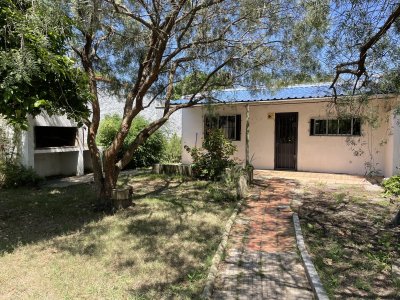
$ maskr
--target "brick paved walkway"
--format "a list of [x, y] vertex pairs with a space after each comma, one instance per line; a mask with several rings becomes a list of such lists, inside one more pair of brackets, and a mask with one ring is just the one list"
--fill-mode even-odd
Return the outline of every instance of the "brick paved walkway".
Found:
[[300, 258], [297, 253], [289, 204], [292, 196], [292, 189], [296, 187], [296, 182], [290, 179], [282, 179], [276, 178], [264, 179], [260, 176], [255, 181], [255, 187], [244, 208], [237, 218], [230, 235], [226, 257], [220, 268], [213, 295], [213, 299], [313, 299], [313, 295], [305, 274]]

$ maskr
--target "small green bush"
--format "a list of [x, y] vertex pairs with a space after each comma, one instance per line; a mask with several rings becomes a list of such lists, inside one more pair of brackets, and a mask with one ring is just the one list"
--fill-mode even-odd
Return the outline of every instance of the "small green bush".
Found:
[[237, 150], [236, 146], [232, 144], [230, 140], [225, 137], [221, 129], [214, 129], [209, 131], [205, 137], [201, 148], [190, 148], [185, 145], [185, 150], [189, 152], [193, 160], [192, 171], [195, 178], [215, 181], [220, 180], [226, 168], [232, 167], [235, 163], [233, 159], [230, 158]]
[[[166, 144], [164, 135], [161, 131], [157, 131], [149, 137], [145, 144], [141, 146], [135, 151], [131, 161], [125, 168], [130, 169], [130, 168], [147, 167], [159, 162], [162, 158]], [[107, 115], [100, 124], [97, 138], [97, 142], [102, 146], [107, 147], [111, 144], [119, 129], [122, 119], [117, 115]], [[128, 135], [120, 152], [118, 155], [117, 159], [120, 159], [130, 143], [134, 140], [139, 132], [146, 127], [150, 123], [144, 118], [139, 116], [134, 119]]]
[[395, 175], [383, 181], [382, 185], [385, 191], [385, 194], [388, 195], [400, 196], [400, 175]]
[[181, 139], [175, 132], [173, 135], [166, 143], [164, 152], [162, 162], [167, 163], [177, 163], [181, 162], [181, 155], [182, 151], [181, 147]]
[[37, 175], [35, 171], [31, 168], [27, 168], [22, 165], [18, 163], [2, 162], [4, 163], [0, 163], [0, 188], [14, 188], [24, 186], [33, 187], [38, 185], [43, 179], [43, 178]]

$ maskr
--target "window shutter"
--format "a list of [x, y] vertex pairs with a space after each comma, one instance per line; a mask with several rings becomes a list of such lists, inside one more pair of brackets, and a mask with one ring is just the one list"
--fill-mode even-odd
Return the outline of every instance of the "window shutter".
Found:
[[236, 115], [236, 140], [239, 141], [241, 140], [241, 115]]
[[314, 135], [314, 122], [315, 120], [314, 119], [310, 119], [310, 136]]

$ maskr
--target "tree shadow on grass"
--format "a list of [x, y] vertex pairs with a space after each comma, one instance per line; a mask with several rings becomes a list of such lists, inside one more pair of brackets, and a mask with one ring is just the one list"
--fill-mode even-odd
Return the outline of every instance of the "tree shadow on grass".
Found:
[[[163, 266], [162, 272], [166, 269], [171, 272], [170, 278], [164, 289], [174, 289], [171, 295], [177, 292], [190, 298], [199, 292], [198, 287], [194, 289], [188, 278], [197, 273], [202, 279], [207, 270], [204, 262], [214, 253], [219, 242], [223, 225], [235, 203], [230, 203], [211, 201], [208, 190], [215, 185], [204, 182], [189, 182], [167, 178], [157, 179], [152, 183], [144, 178], [139, 180], [144, 188], [136, 188], [137, 195], [134, 200], [136, 205], [106, 218], [104, 214], [93, 212], [94, 193], [91, 186], [87, 184], [65, 188], [33, 190], [24, 189], [0, 191], [0, 251], [11, 251], [24, 244], [47, 241], [43, 248], [53, 248], [65, 254], [62, 255], [87, 256], [95, 259], [114, 272], [132, 272], [143, 263], [154, 261]], [[154, 287], [164, 285], [153, 275], [137, 289], [131, 291], [132, 295], [151, 294]], [[166, 275], [161, 273], [163, 280], [167, 280]], [[140, 251], [142, 258], [136, 256]]]
[[86, 224], [92, 221], [101, 219], [104, 215], [93, 211], [94, 195], [92, 188], [89, 184], [78, 185], [64, 188], [53, 188], [31, 189], [24, 188], [5, 190], [0, 190], [0, 253], [5, 252], [10, 252], [21, 245], [38, 242], [50, 239], [56, 236], [75, 231], [81, 228]]
[[[208, 270], [205, 261], [214, 254], [220, 240], [224, 222], [219, 221], [227, 218], [230, 214], [226, 208], [222, 210], [222, 204], [209, 202], [205, 194], [209, 185], [205, 183], [188, 182], [184, 183], [166, 180], [163, 187], [155, 187], [154, 191], [147, 190], [141, 197], [136, 197], [136, 206], [120, 212], [113, 216], [114, 220], [110, 223], [98, 222], [84, 228], [79, 237], [68, 240], [64, 239], [58, 239], [53, 242], [54, 247], [75, 255], [85, 255], [96, 257], [100, 260], [114, 251], [119, 251], [118, 260], [113, 262], [115, 272], [131, 272], [135, 274], [144, 272], [148, 279], [136, 288], [129, 291], [133, 296], [144, 295], [151, 298], [153, 293], [162, 290], [162, 295], [177, 293], [191, 299], [199, 292], [199, 286], [194, 288], [192, 284], [188, 284], [193, 276], [200, 276], [196, 280], [202, 279]], [[148, 273], [148, 265], [153, 263], [161, 267]], [[117, 243], [120, 250], [114, 250], [110, 243], [110, 239]]]
[[[142, 283], [128, 292], [134, 296], [143, 295], [150, 297], [155, 293], [164, 297], [167, 293], [177, 293], [181, 296], [192, 298], [199, 293], [199, 289], [188, 286], [188, 276], [192, 273], [207, 273], [207, 268], [204, 264], [208, 257], [214, 253], [219, 242], [222, 230], [220, 223], [208, 222], [195, 214], [188, 214], [191, 208], [187, 207], [180, 213], [175, 204], [164, 202], [154, 202], [144, 200], [133, 209], [124, 211], [112, 217], [120, 217], [112, 227], [102, 222], [96, 223], [84, 229], [81, 233], [81, 237], [68, 240], [58, 239], [53, 242], [54, 247], [62, 251], [77, 255], [87, 255], [104, 261], [104, 257], [110, 257], [114, 251], [118, 251], [118, 258], [112, 262], [114, 272], [129, 272], [134, 276], [141, 274], [138, 280]], [[118, 239], [113, 242], [118, 244], [118, 250], [114, 250], [109, 241], [114, 239], [116, 227]], [[150, 272], [148, 264], [157, 266]], [[105, 265], [110, 264], [106, 258]], [[180, 290], [172, 292], [171, 288]]]
[[314, 254], [314, 261], [319, 271], [325, 285], [331, 296], [339, 298], [369, 298], [392, 299], [400, 297], [400, 290], [394, 285], [390, 270], [392, 263], [400, 258], [399, 252], [400, 248], [400, 228], [393, 228], [388, 226], [392, 216], [396, 209], [395, 205], [381, 205], [371, 199], [378, 196], [372, 194], [364, 198], [362, 192], [353, 188], [349, 188], [339, 193], [330, 190], [328, 186], [323, 189], [319, 188], [312, 188], [309, 195], [302, 198], [303, 203], [299, 208], [299, 215], [307, 242]]

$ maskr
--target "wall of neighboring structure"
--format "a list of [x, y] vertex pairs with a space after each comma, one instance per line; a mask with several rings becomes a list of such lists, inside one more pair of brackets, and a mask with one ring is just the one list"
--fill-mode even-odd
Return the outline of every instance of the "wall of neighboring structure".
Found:
[[[123, 111], [124, 107], [124, 99], [118, 97], [113, 95], [108, 94], [105, 92], [101, 92], [99, 96], [99, 100], [101, 108], [101, 118], [103, 118], [107, 115], [111, 115], [116, 114], [122, 116]], [[182, 113], [179, 109], [179, 111], [173, 113], [167, 122], [163, 126], [162, 128], [167, 136], [172, 136], [174, 133], [181, 137], [182, 129]], [[161, 104], [155, 101], [147, 108], [139, 114], [148, 120], [151, 121], [157, 120], [158, 118], [162, 117], [163, 109], [160, 108]], [[144, 101], [144, 105], [148, 105], [149, 101], [149, 97], [145, 97]]]
[[31, 167], [41, 176], [66, 175], [83, 175], [86, 170], [91, 170], [90, 162], [88, 162], [88, 152], [86, 144], [86, 132], [85, 128], [78, 128], [74, 146], [60, 147], [37, 148], [35, 144], [35, 137], [34, 130], [35, 126], [73, 127], [77, 127], [77, 124], [64, 116], [50, 116], [44, 113], [33, 118], [28, 118], [29, 126], [27, 131], [23, 132], [22, 141], [21, 161], [26, 167]]
[[[328, 172], [338, 173], [359, 174], [377, 173], [387, 176], [392, 175], [397, 169], [393, 168], [394, 160], [399, 157], [400, 145], [400, 135], [398, 126], [394, 127], [398, 135], [391, 135], [388, 124], [388, 108], [384, 105], [384, 101], [379, 99], [370, 101], [369, 110], [374, 111], [378, 119], [373, 126], [365, 122], [362, 126], [362, 136], [310, 136], [310, 120], [336, 118], [328, 101], [315, 100], [317, 101], [305, 100], [250, 103], [250, 156], [255, 167], [261, 169], [274, 169], [275, 133], [275, 113], [286, 112], [299, 112], [298, 124], [297, 170], [301, 171]], [[182, 120], [183, 136], [182, 134], [183, 145], [194, 146], [201, 146], [203, 135], [203, 118], [207, 112], [207, 108], [199, 106], [183, 110]], [[241, 141], [234, 142], [238, 147], [237, 157], [244, 161], [245, 137], [245, 104], [224, 105], [214, 106], [215, 111], [221, 115], [242, 114], [242, 127]], [[183, 149], [182, 159], [183, 163], [189, 163], [191, 159], [189, 154]], [[388, 147], [393, 148], [395, 153], [389, 153]]]

